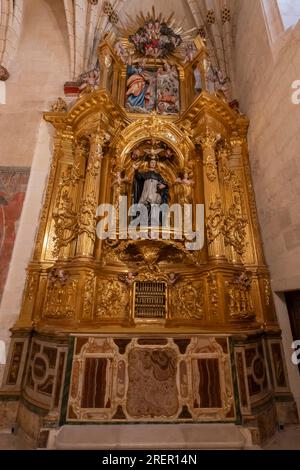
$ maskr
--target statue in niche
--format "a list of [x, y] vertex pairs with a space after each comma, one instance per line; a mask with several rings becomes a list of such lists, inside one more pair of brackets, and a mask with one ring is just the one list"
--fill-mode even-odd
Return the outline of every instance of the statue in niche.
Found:
[[139, 172], [137, 169], [137, 164], [133, 165], [135, 172], [133, 184], [133, 196], [134, 204], [142, 204], [147, 207], [148, 215], [148, 223], [150, 227], [153, 214], [153, 210], [163, 204], [167, 204], [169, 197], [169, 186], [167, 182], [157, 171], [157, 160], [152, 156], [148, 165], [148, 171], [144, 172]]

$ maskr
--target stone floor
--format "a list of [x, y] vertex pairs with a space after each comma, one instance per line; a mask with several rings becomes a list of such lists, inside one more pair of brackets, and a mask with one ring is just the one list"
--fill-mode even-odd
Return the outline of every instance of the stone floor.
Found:
[[4, 431], [0, 430], [0, 450], [30, 450], [30, 448], [24, 440], [19, 436], [11, 433], [7, 430]]
[[286, 426], [284, 430], [277, 432], [275, 436], [262, 448], [265, 450], [300, 450], [300, 425], [289, 425], [291, 426]]
[[[283, 430], [278, 432], [263, 448], [265, 450], [300, 450], [300, 425], [292, 425], [287, 427]], [[19, 436], [9, 433], [9, 431], [0, 431], [0, 450], [29, 450], [30, 448]]]

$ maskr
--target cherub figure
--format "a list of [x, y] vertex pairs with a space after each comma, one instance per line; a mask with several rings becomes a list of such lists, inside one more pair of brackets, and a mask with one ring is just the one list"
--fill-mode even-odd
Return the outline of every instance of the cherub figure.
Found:
[[119, 281], [126, 284], [127, 286], [131, 286], [134, 282], [135, 278], [137, 274], [138, 273], [129, 272], [125, 274], [119, 274], [118, 277]]
[[168, 277], [167, 282], [168, 286], [172, 287], [177, 283], [180, 278], [180, 275], [177, 274], [173, 272], [172, 272], [168, 274]]
[[183, 63], [192, 62], [197, 53], [197, 49], [193, 41], [191, 41], [186, 43], [184, 51], [184, 61]]
[[60, 268], [54, 268], [49, 274], [49, 279], [51, 284], [54, 285], [56, 281], [60, 281], [58, 282], [62, 285], [66, 285], [67, 281], [68, 281], [69, 277], [68, 273], [64, 270]]

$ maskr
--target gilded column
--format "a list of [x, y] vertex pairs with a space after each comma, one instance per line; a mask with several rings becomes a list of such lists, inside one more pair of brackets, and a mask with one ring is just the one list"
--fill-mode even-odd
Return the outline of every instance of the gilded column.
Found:
[[77, 237], [76, 210], [76, 199], [78, 192], [78, 185], [80, 178], [80, 168], [75, 164], [74, 153], [74, 137], [72, 130], [64, 131], [61, 147], [60, 172], [59, 176], [59, 182], [56, 199], [53, 211], [54, 231], [54, 247], [53, 252], [54, 256], [60, 259], [66, 259], [73, 255], [72, 248], [72, 241]]
[[249, 160], [247, 137], [247, 132], [249, 123], [246, 117], [239, 117], [238, 123], [239, 139], [237, 139], [237, 143], [240, 155], [241, 167], [241, 177], [245, 185], [245, 196], [247, 207], [247, 211], [249, 215], [249, 234], [252, 247], [251, 251], [255, 256], [254, 262], [260, 265], [265, 265], [265, 259], [262, 247], [262, 242], [259, 225], [252, 178]]
[[248, 221], [243, 209], [243, 205], [241, 193], [242, 189], [242, 183], [238, 175], [234, 170], [236, 160], [235, 149], [226, 144], [219, 150], [219, 163], [221, 183], [221, 187], [223, 194], [225, 216], [224, 229], [224, 237], [227, 259], [235, 264], [243, 264], [243, 256], [246, 250], [247, 243], [246, 240], [246, 229]]
[[45, 258], [45, 254], [46, 248], [43, 246], [46, 245], [45, 240], [45, 236], [47, 239], [47, 232], [49, 232], [52, 218], [51, 217], [51, 201], [53, 204], [53, 196], [55, 184], [56, 176], [58, 169], [61, 150], [61, 143], [62, 139], [61, 132], [56, 131], [53, 139], [54, 143], [54, 149], [52, 161], [50, 167], [49, 178], [48, 176], [47, 186], [40, 218], [39, 227], [36, 240], [34, 253], [33, 257], [33, 261], [38, 261], [41, 259]]
[[207, 133], [199, 137], [197, 141], [201, 144], [203, 151], [204, 179], [205, 211], [206, 215], [206, 223], [208, 247], [208, 254], [210, 259], [216, 261], [226, 261], [224, 240], [222, 232], [224, 227], [224, 211], [221, 194], [215, 149], [219, 137], [215, 133], [207, 131]]
[[[110, 185], [109, 176], [111, 173], [111, 161], [108, 155], [104, 155], [101, 164], [100, 186], [99, 191], [99, 204], [110, 202], [108, 195], [110, 190], [109, 183]], [[103, 241], [98, 238], [97, 237], [95, 245], [95, 259], [100, 260]]]
[[100, 56], [99, 57], [101, 74], [100, 72], [100, 79], [99, 86], [101, 89], [105, 89], [109, 90], [109, 81], [110, 74], [113, 72], [109, 69], [112, 67], [112, 59], [108, 48], [104, 48], [101, 52]]
[[83, 194], [79, 209], [78, 238], [76, 253], [77, 256], [89, 257], [93, 256], [96, 233], [96, 212], [99, 195], [100, 177], [102, 160], [103, 156], [102, 152], [105, 135], [103, 130], [98, 129], [90, 138], [90, 151], [86, 170]]

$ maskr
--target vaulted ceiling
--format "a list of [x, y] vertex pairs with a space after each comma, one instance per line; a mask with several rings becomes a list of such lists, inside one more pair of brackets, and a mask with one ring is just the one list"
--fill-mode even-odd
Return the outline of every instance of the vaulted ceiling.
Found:
[[[236, 17], [240, 0], [163, 0], [142, 0], [113, 0], [109, 2], [105, 0], [55, 0], [63, 3], [65, 14], [65, 20], [67, 25], [70, 61], [70, 76], [63, 79], [72, 79], [95, 64], [97, 47], [104, 34], [112, 30], [117, 33], [118, 27], [134, 18], [142, 10], [145, 14], [154, 6], [157, 13], [161, 13], [167, 17], [174, 11], [175, 23], [185, 29], [197, 28], [201, 35], [205, 37], [213, 65], [219, 68], [225, 77], [229, 77], [234, 90], [234, 83], [233, 51], [235, 32]], [[8, 69], [17, 47], [22, 27], [22, 17], [26, 4], [26, 0], [0, 0], [0, 64]]]

